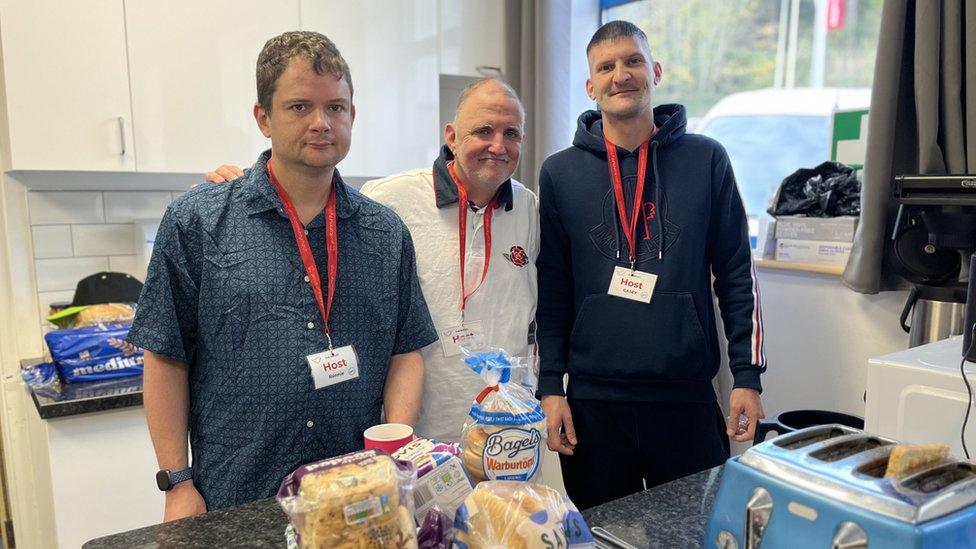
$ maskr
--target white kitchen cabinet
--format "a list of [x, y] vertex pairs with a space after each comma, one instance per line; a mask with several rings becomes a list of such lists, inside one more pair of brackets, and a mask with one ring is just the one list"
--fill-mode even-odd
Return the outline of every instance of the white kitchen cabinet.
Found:
[[3, 50], [5, 94], [10, 140], [12, 169], [127, 171], [135, 169], [125, 41], [123, 0], [1, 0], [0, 5], [0, 35]]
[[[493, 75], [491, 68], [499, 69], [504, 75], [506, 71], [505, 1], [466, 0], [440, 0], [438, 13], [442, 38], [440, 49], [441, 58], [440, 73], [469, 76]], [[478, 67], [488, 68], [483, 72], [479, 72]]]
[[267, 2], [260, 0], [174, 0], [167, 2], [127, 0], [125, 5], [135, 138], [139, 171], [201, 173], [225, 162], [248, 167], [270, 143], [259, 131], [251, 113], [256, 100], [255, 65], [258, 54], [268, 39], [285, 31], [298, 29], [300, 25], [298, 0]]
[[439, 45], [437, 20], [438, 0], [360, 0], [352, 8], [348, 2], [339, 0], [301, 0], [302, 28], [323, 33], [334, 42], [350, 66], [354, 90], [356, 112], [350, 153], [338, 168], [344, 176], [379, 177], [407, 169], [432, 165], [438, 151], [440, 129], [438, 119], [438, 65]]

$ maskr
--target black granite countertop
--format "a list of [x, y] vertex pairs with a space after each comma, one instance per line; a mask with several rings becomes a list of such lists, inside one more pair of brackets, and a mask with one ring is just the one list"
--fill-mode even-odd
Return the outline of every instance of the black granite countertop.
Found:
[[[55, 387], [39, 389], [28, 387], [41, 419], [48, 419], [142, 405], [142, 375], [101, 381], [74, 383], [58, 383]], [[21, 360], [22, 369], [40, 363], [41, 359]]]
[[[717, 467], [582, 512], [590, 526], [601, 526], [616, 536], [638, 547], [702, 547], [711, 507], [718, 488], [722, 467]], [[85, 544], [83, 549], [139, 548], [284, 547], [287, 518], [274, 498], [268, 498], [237, 507], [215, 511], [186, 519], [95, 539]]]
[[640, 548], [686, 548], [703, 547], [708, 522], [721, 477], [723, 465], [660, 486], [583, 511], [584, 517], [590, 527], [601, 527], [620, 539]]

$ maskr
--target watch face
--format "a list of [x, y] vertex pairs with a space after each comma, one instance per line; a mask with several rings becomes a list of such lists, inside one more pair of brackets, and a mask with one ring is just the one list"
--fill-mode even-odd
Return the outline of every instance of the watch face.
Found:
[[167, 470], [162, 470], [156, 473], [156, 482], [159, 490], [164, 491], [168, 491], [172, 486], [170, 482], [169, 471]]

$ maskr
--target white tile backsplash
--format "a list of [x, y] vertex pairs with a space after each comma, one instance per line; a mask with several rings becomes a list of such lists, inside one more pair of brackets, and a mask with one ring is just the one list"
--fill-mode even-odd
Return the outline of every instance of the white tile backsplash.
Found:
[[78, 281], [91, 274], [108, 270], [127, 273], [144, 282], [146, 275], [144, 264], [137, 254], [134, 220], [159, 220], [174, 197], [182, 193], [167, 191], [28, 191], [28, 213], [31, 225], [38, 310], [42, 327], [51, 325], [45, 321], [51, 302], [71, 301]]
[[28, 204], [30, 221], [31, 225], [42, 225], [84, 223], [101, 223], [105, 221], [104, 211], [101, 192], [67, 191], [28, 192]]
[[172, 198], [171, 192], [120, 192], [104, 192], [105, 221], [111, 223], [126, 223], [139, 219], [161, 219]]
[[35, 268], [38, 292], [44, 292], [66, 290], [74, 290], [79, 280], [89, 275], [99, 272], [108, 270], [109, 264], [107, 257], [78, 257], [74, 258], [40, 259], [35, 260]]
[[119, 255], [130, 255], [135, 253], [133, 225], [131, 223], [117, 224], [106, 223], [95, 225], [72, 225], [71, 228], [74, 256]]
[[137, 255], [124, 255], [120, 256], [109, 256], [109, 261], [110, 271], [126, 273], [134, 277], [144, 283], [147, 274], [146, 270], [140, 266], [140, 263]]
[[32, 237], [34, 258], [39, 259], [49, 258], [72, 257], [72, 245], [71, 230], [69, 225], [41, 225], [32, 227]]

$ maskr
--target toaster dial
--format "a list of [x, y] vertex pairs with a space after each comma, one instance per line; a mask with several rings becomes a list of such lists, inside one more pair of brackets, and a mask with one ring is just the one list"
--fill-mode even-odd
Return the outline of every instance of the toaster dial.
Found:
[[747, 503], [746, 513], [745, 536], [744, 544], [746, 549], [754, 549], [759, 547], [764, 533], [769, 523], [773, 507], [773, 501], [768, 491], [761, 487], [757, 487], [752, 492]]
[[730, 532], [726, 530], [723, 530], [718, 533], [717, 538], [717, 545], [718, 549], [738, 549], [738, 545], [735, 536]]
[[861, 527], [854, 523], [849, 521], [840, 524], [835, 532], [831, 547], [833, 549], [866, 549], [868, 546], [868, 540], [867, 535]]

